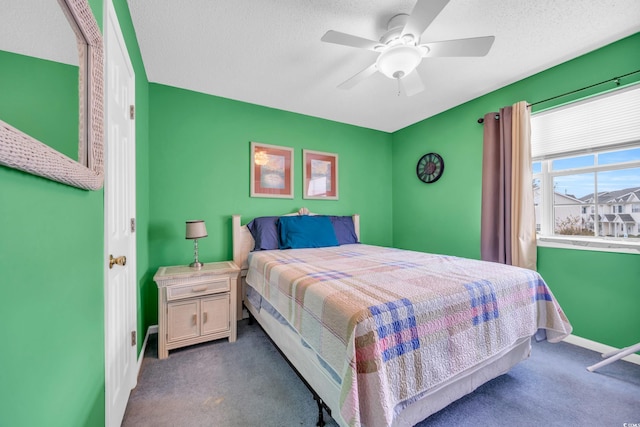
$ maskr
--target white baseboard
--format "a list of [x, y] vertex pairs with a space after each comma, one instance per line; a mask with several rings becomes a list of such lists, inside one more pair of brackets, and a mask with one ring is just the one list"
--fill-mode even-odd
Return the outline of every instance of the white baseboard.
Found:
[[145, 335], [145, 337], [141, 350], [138, 356], [136, 379], [140, 371], [141, 367], [141, 366], [144, 356], [148, 340], [150, 334], [158, 333], [158, 325], [153, 325], [149, 326]]
[[[563, 341], [568, 343], [588, 349], [603, 354], [613, 351], [618, 350], [617, 348], [613, 347], [597, 342], [573, 335], [568, 335]], [[622, 359], [629, 362], [640, 365], [640, 355], [634, 353]], [[631, 343], [630, 342], [630, 346], [635, 344]]]

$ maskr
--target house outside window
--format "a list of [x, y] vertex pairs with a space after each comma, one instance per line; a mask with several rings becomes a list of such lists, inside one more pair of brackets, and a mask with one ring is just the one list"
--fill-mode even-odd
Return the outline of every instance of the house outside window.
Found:
[[571, 237], [573, 242], [581, 239], [606, 242], [630, 242], [640, 244], [640, 120], [640, 85], [559, 108], [532, 115], [532, 148], [536, 229], [540, 238], [550, 239]]

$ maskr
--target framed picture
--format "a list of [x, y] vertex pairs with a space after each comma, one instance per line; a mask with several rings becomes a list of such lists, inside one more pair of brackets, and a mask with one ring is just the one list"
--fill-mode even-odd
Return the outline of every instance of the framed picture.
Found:
[[303, 199], [310, 199], [338, 200], [338, 155], [333, 153], [329, 153], [307, 150], [303, 150]]
[[256, 142], [251, 142], [251, 166], [250, 179], [251, 183], [250, 194], [251, 197], [293, 198], [293, 149], [288, 147], [275, 146]]

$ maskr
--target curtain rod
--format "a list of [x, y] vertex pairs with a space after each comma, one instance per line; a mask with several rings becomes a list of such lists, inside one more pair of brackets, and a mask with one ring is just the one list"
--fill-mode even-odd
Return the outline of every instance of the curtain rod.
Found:
[[[587, 86], [568, 92], [558, 95], [539, 101], [532, 103], [527, 105], [527, 107], [531, 107], [535, 105], [566, 96], [589, 89], [597, 86], [611, 82], [615, 82], [618, 87], [620, 84], [620, 79], [627, 77], [634, 74], [640, 73], [640, 69], [632, 72], [603, 81]], [[480, 118], [476, 121], [480, 124], [484, 122], [484, 118]], [[499, 119], [499, 114], [496, 114], [494, 118]]]

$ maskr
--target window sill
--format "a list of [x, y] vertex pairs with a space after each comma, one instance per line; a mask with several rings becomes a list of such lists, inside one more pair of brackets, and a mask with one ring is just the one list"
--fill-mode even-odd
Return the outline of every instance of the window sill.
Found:
[[640, 242], [632, 242], [620, 240], [608, 240], [593, 238], [582, 238], [559, 236], [543, 236], [537, 235], [537, 246], [542, 247], [546, 247], [581, 250], [609, 252], [625, 253], [640, 254]]

